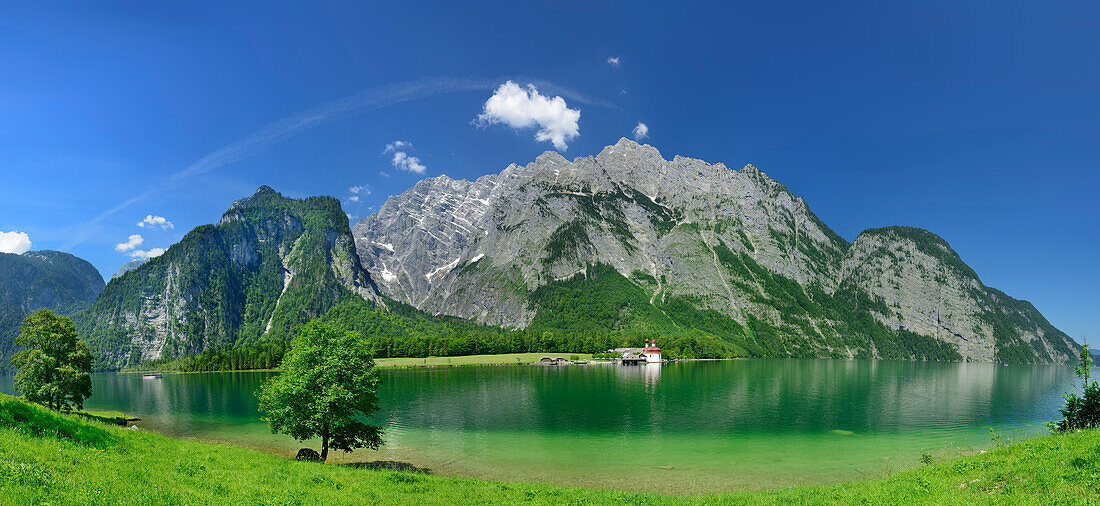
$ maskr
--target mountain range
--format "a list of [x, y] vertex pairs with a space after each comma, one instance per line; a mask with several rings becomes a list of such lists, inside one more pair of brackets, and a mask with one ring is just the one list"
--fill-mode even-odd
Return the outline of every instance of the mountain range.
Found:
[[[332, 197], [286, 198], [267, 186], [230, 206], [218, 223], [197, 227], [160, 257], [122, 269], [93, 300], [66, 307], [97, 355], [97, 367], [106, 369], [271, 340], [286, 341], [295, 326], [316, 317], [334, 320], [371, 338], [377, 356], [449, 355], [478, 352], [543, 351], [594, 352], [655, 337], [672, 357], [720, 357], [743, 356], [865, 358], [1067, 364], [1080, 347], [1029, 304], [986, 286], [940, 236], [911, 227], [869, 228], [849, 243], [820, 220], [803, 200], [750, 164], [740, 169], [680, 156], [667, 160], [655, 148], [623, 139], [596, 155], [567, 160], [554, 151], [471, 182], [442, 176], [423, 179], [350, 228], [339, 201]], [[12, 321], [37, 302], [27, 302], [31, 284], [14, 285], [1, 279], [5, 316]]]
[[[424, 179], [352, 228], [361, 261], [383, 294], [433, 314], [458, 316], [487, 324], [516, 327], [539, 326], [566, 332], [588, 331], [674, 334], [692, 329], [712, 334], [751, 356], [916, 358], [1016, 362], [1063, 362], [1071, 360], [1078, 345], [1051, 325], [1032, 305], [985, 286], [943, 239], [927, 231], [903, 226], [865, 230], [850, 244], [825, 225], [800, 198], [751, 164], [737, 170], [678, 155], [667, 161], [656, 148], [624, 139], [595, 155], [568, 160], [551, 150], [525, 166], [515, 165], [471, 181], [439, 177]], [[633, 299], [571, 313], [575, 301], [556, 296], [583, 285], [585, 293], [613, 280], [637, 292]]]

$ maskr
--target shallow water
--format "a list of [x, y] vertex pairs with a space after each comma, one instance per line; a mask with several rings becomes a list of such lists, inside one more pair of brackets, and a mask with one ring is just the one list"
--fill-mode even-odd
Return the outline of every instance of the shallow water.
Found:
[[[874, 477], [917, 465], [922, 451], [940, 458], [992, 445], [991, 428], [1004, 439], [1021, 439], [1045, 433], [1043, 422], [1057, 418], [1063, 392], [1073, 388], [1073, 370], [1065, 366], [999, 366], [994, 364], [824, 360], [767, 360], [763, 359], [634, 366], [602, 365], [550, 367], [504, 366], [382, 370], [381, 408], [374, 421], [386, 427], [386, 444], [380, 451], [335, 452], [336, 461], [398, 460], [429, 468], [437, 474], [682, 493], [782, 487]], [[94, 373], [93, 394], [85, 408], [124, 411], [142, 419], [140, 426], [174, 436], [239, 444], [289, 456], [308, 444], [270, 433], [260, 417], [254, 392], [270, 372], [167, 374], [160, 380], [146, 380], [137, 375]], [[0, 378], [0, 391], [12, 393], [11, 378]]]

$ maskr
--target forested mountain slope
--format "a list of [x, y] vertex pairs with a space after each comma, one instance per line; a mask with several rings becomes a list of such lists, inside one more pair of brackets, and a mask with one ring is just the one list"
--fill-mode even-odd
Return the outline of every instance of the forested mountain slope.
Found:
[[28, 251], [20, 255], [0, 252], [0, 374], [10, 372], [10, 359], [15, 350], [14, 342], [18, 334], [21, 321], [36, 309], [46, 308], [66, 316], [90, 305], [104, 288], [103, 277], [89, 262], [69, 254], [56, 251]]
[[373, 282], [359, 264], [346, 217], [336, 198], [316, 197], [299, 200], [287, 198], [264, 185], [252, 196], [234, 203], [217, 224], [198, 226], [163, 254], [112, 280], [94, 304], [76, 317], [78, 328], [96, 353], [97, 367], [119, 367], [165, 356], [196, 354], [208, 349], [252, 342], [265, 338], [285, 340], [293, 327], [325, 312], [345, 299], [380, 301]]

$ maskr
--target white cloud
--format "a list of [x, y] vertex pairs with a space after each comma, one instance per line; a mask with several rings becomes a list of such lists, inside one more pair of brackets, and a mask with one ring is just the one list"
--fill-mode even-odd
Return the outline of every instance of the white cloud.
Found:
[[359, 202], [359, 196], [357, 195], [352, 195], [347, 198], [347, 200], [350, 202]]
[[394, 153], [392, 164], [394, 168], [421, 174], [425, 172], [426, 168], [417, 157], [411, 156], [404, 152], [399, 151]]
[[389, 178], [390, 176], [391, 175], [383, 171], [379, 171], [379, 175], [383, 177]]
[[533, 84], [528, 84], [526, 90], [510, 80], [499, 87], [483, 106], [483, 112], [474, 121], [475, 125], [482, 126], [503, 123], [515, 129], [538, 127], [535, 137], [537, 141], [550, 141], [556, 149], [563, 151], [567, 149], [567, 142], [579, 136], [579, 127], [580, 109], [569, 109], [563, 97], [557, 96], [551, 98], [540, 94]]
[[27, 251], [31, 248], [32, 244], [27, 233], [15, 231], [9, 232], [0, 232], [0, 252], [7, 253], [21, 254]]
[[397, 140], [393, 142], [388, 144], [387, 144], [383, 153], [384, 154], [409, 148], [413, 148], [411, 142]]
[[164, 217], [153, 215], [147, 215], [144, 220], [138, 223], [137, 226], [142, 228], [149, 227], [159, 227], [163, 230], [173, 229], [174, 225]]
[[620, 64], [620, 58], [617, 56], [613, 57], [609, 56], [606, 61], [610, 65], [614, 67], [618, 67]]
[[640, 140], [648, 137], [649, 130], [647, 125], [642, 122], [638, 122], [634, 128], [632, 132], [633, 138], [636, 140]]
[[139, 234], [134, 234], [129, 236], [128, 240], [126, 242], [120, 243], [115, 246], [115, 250], [119, 252], [124, 252], [134, 250], [137, 246], [141, 245], [144, 241], [143, 237]]
[[145, 259], [156, 257], [161, 255], [166, 251], [161, 248], [152, 248], [148, 250], [135, 250], [129, 254], [133, 258], [147, 258]]
[[349, 192], [353, 194], [357, 194], [361, 193], [365, 195], [371, 195], [371, 187], [368, 185], [356, 185], [358, 186], [353, 186], [349, 188]]
[[[386, 145], [382, 154], [393, 153], [393, 157], [391, 161], [392, 166], [397, 169], [422, 174], [426, 171], [426, 166], [422, 164], [419, 158], [414, 156], [409, 155], [407, 151], [412, 148], [412, 142], [397, 140]], [[365, 189], [368, 196], [370, 193], [370, 187], [365, 185], [350, 188], [351, 193], [357, 193], [356, 188]], [[379, 175], [390, 178], [389, 174], [380, 171]]]

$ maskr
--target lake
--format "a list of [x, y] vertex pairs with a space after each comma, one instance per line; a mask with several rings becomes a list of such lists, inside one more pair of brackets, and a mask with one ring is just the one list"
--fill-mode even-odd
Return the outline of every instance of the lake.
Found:
[[[770, 488], [871, 478], [918, 465], [922, 451], [939, 458], [992, 446], [991, 428], [1006, 441], [1046, 434], [1043, 422], [1057, 419], [1063, 393], [1074, 386], [1075, 378], [1069, 366], [1004, 366], [991, 364], [834, 360], [753, 360], [686, 362], [637, 366], [601, 365], [548, 367], [500, 366], [380, 370], [382, 405], [375, 421], [386, 428], [382, 450], [329, 454], [337, 462], [396, 460], [431, 469], [436, 474], [678, 493]], [[272, 372], [168, 374], [161, 380], [145, 380], [139, 375], [96, 373], [86, 409], [123, 411], [143, 419], [138, 426], [177, 437], [235, 444], [290, 456], [306, 444], [270, 432], [259, 416], [254, 391]], [[11, 377], [0, 378], [0, 391], [12, 393]]]

